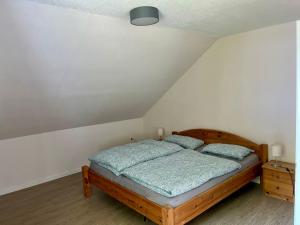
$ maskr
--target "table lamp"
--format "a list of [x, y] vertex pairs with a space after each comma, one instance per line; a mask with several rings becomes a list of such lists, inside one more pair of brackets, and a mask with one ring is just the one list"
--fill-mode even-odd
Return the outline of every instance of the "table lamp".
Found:
[[162, 140], [164, 135], [164, 129], [162, 128], [158, 128], [157, 133], [158, 131], [159, 140]]
[[272, 164], [273, 168], [274, 166], [275, 168], [280, 166], [278, 162], [278, 157], [279, 159], [282, 155], [282, 149], [283, 151], [282, 145], [278, 144], [274, 144], [271, 146], [271, 150], [272, 156], [275, 160], [274, 164], [273, 162]]

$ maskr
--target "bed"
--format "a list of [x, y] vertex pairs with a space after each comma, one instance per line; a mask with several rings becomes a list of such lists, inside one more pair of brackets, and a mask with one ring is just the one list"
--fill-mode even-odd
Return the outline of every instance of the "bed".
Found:
[[264, 144], [259, 145], [251, 141], [236, 135], [229, 133], [215, 130], [203, 129], [194, 129], [178, 132], [172, 132], [175, 134], [201, 139], [207, 144], [215, 143], [234, 144], [244, 146], [253, 150], [255, 152], [242, 161], [242, 168], [231, 173], [215, 178], [192, 190], [178, 196], [170, 198], [163, 196], [148, 189], [128, 178], [115, 175], [105, 168], [100, 167], [93, 163], [89, 166], [82, 166], [83, 188], [84, 196], [89, 198], [92, 194], [91, 186], [94, 186], [151, 220], [156, 224], [169, 225], [181, 225], [185, 224], [229, 195], [242, 187], [261, 174], [261, 167], [262, 163], [266, 162], [268, 157], [268, 146]]

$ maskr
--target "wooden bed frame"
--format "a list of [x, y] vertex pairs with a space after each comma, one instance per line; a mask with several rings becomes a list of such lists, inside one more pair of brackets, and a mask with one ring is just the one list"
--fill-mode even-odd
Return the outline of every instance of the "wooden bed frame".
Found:
[[229, 133], [215, 130], [205, 129], [193, 129], [180, 132], [174, 132], [172, 133], [202, 139], [206, 144], [215, 143], [235, 144], [247, 147], [255, 151], [259, 158], [259, 162], [245, 170], [240, 172], [221, 183], [196, 196], [189, 200], [174, 208], [170, 206], [166, 205], [163, 206], [151, 201], [140, 195], [130, 190], [99, 175], [87, 166], [82, 166], [83, 188], [84, 196], [89, 198], [92, 194], [91, 185], [93, 185], [117, 200], [143, 215], [157, 224], [166, 225], [181, 225], [185, 224], [202, 213], [203, 212], [217, 203], [242, 187], [261, 174], [261, 164], [266, 162], [268, 158], [268, 145], [264, 144], [258, 145], [251, 141], [236, 135]]

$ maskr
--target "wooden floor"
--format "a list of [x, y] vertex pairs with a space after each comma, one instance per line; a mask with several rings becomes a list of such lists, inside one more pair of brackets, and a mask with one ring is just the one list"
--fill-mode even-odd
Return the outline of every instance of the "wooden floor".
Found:
[[[90, 225], [152, 225], [153, 223], [143, 221], [143, 217], [109, 197], [98, 191], [94, 191], [94, 195], [89, 199], [83, 199], [81, 188], [81, 174], [76, 174], [64, 178], [0, 197], [0, 225], [7, 225]], [[259, 185], [251, 183], [241, 190], [212, 208], [189, 223], [189, 225], [293, 225], [293, 205], [289, 203], [274, 199], [264, 196], [260, 189]]]

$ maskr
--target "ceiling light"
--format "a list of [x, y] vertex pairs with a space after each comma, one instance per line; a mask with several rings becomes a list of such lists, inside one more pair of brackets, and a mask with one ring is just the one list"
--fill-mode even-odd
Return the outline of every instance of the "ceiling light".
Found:
[[159, 12], [157, 8], [149, 6], [143, 6], [132, 9], [130, 12], [130, 20], [131, 24], [138, 26], [145, 26], [154, 24], [158, 22], [159, 20]]

